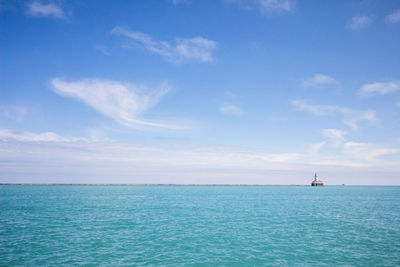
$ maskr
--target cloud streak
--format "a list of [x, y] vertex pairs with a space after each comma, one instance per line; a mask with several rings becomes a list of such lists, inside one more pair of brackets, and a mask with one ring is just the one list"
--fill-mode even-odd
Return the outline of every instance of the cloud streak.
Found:
[[116, 81], [93, 79], [85, 79], [71, 82], [58, 78], [51, 79], [51, 84], [53, 91], [62, 96], [74, 98], [79, 100], [106, 116], [125, 126], [138, 129], [145, 127], [177, 128], [173, 126], [152, 122], [142, 119], [143, 114], [148, 110], [156, 105], [160, 99], [170, 88], [166, 85], [161, 85], [157, 90], [150, 90], [141, 85], [123, 83]]
[[[364, 175], [371, 175], [371, 170], [380, 170], [384, 168], [394, 179], [385, 181], [386, 177], [379, 176], [380, 183], [398, 184], [399, 163], [396, 157], [383, 159], [383, 157], [392, 156], [399, 153], [400, 149], [386, 147], [369, 143], [348, 142], [341, 145], [339, 153], [332, 157], [322, 154], [293, 152], [271, 153], [236, 147], [221, 146], [177, 145], [148, 146], [105, 140], [65, 137], [53, 132], [33, 133], [29, 132], [15, 133], [6, 129], [0, 129], [0, 182], [53, 183], [195, 183], [286, 184], [309, 184], [311, 177], [311, 170], [315, 169], [341, 173], [338, 177], [349, 176], [348, 168], [354, 168], [362, 178], [357, 182], [363, 184]], [[315, 149], [319, 150], [326, 142], [315, 144]]]
[[106, 56], [110, 56], [110, 53], [106, 46], [102, 45], [94, 45], [94, 49], [100, 52], [101, 53]]
[[335, 146], [338, 146], [343, 143], [345, 135], [347, 134], [346, 132], [338, 129], [323, 129], [322, 132], [323, 135], [329, 139], [331, 143]]
[[344, 116], [343, 123], [348, 126], [354, 129], [359, 128], [359, 123], [363, 121], [372, 122], [376, 121], [375, 112], [374, 110], [356, 110], [341, 106], [329, 105], [315, 105], [309, 104], [302, 100], [293, 100], [292, 105], [296, 107], [298, 110], [308, 112], [317, 116], [326, 116], [330, 115], [341, 114]]
[[337, 82], [335, 79], [327, 75], [317, 73], [313, 76], [302, 81], [302, 86], [305, 87], [320, 87], [328, 85], [336, 84]]
[[368, 97], [378, 95], [383, 95], [391, 93], [398, 91], [400, 91], [400, 84], [396, 82], [378, 82], [376, 83], [366, 84], [361, 87], [359, 91], [359, 94], [364, 97]]
[[30, 114], [31, 111], [27, 108], [22, 106], [10, 105], [0, 105], [0, 118], [5, 118], [11, 120], [20, 122], [25, 120]]
[[66, 138], [59, 135], [53, 132], [49, 132], [35, 133], [29, 132], [19, 133], [15, 133], [7, 129], [0, 129], [0, 140], [5, 141], [9, 141], [11, 140], [23, 142], [71, 142], [87, 140], [88, 139], [78, 138]]
[[344, 145], [344, 153], [354, 159], [360, 160], [368, 162], [377, 162], [381, 161], [380, 157], [388, 155], [396, 154], [400, 152], [400, 149], [383, 147], [375, 144], [366, 143], [352, 142], [346, 142]]
[[235, 4], [247, 9], [255, 9], [259, 10], [262, 14], [269, 13], [281, 13], [294, 12], [295, 10], [295, 1], [291, 0], [225, 0], [225, 2]]
[[171, 3], [176, 6], [182, 4], [186, 3], [189, 1], [187, 0], [170, 0]]
[[[35, 183], [43, 181], [47, 183], [56, 182], [71, 183], [75, 182], [74, 177], [79, 177], [78, 182], [111, 183], [250, 183], [279, 183], [279, 179], [274, 182], [275, 176], [265, 180], [265, 173], [280, 168], [288, 170], [287, 163], [297, 161], [301, 155], [294, 153], [263, 153], [236, 147], [210, 146], [148, 146], [110, 141], [83, 141], [66, 138], [51, 132], [41, 133], [26, 133], [18, 134], [3, 129], [0, 133], [0, 166], [2, 170], [0, 174], [0, 181], [15, 181]], [[60, 180], [55, 179], [60, 176]]]
[[143, 33], [130, 31], [121, 27], [115, 27], [111, 32], [112, 34], [126, 37], [135, 45], [139, 45], [151, 53], [159, 55], [165, 58], [172, 63], [182, 63], [190, 61], [207, 62], [214, 61], [213, 54], [217, 47], [217, 42], [202, 37], [186, 38], [176, 38], [174, 42], [154, 40], [150, 35]]
[[399, 23], [400, 21], [400, 9], [397, 9], [386, 17], [386, 21], [390, 23]]
[[60, 6], [54, 3], [42, 4], [41, 2], [37, 1], [33, 1], [27, 5], [27, 9], [26, 11], [28, 15], [39, 17], [48, 17], [56, 19], [66, 19], [66, 17], [65, 13]]
[[240, 116], [243, 115], [243, 111], [237, 106], [233, 104], [229, 103], [223, 103], [222, 105], [221, 103], [219, 110], [221, 113], [228, 114], [236, 116]]
[[[254, 161], [269, 162], [292, 162], [299, 159], [303, 156], [298, 153], [262, 153], [235, 147], [221, 146], [198, 146], [176, 147], [169, 148], [167, 147], [145, 146], [127, 143], [121, 143], [108, 140], [100, 140], [74, 137], [74, 138], [65, 137], [53, 132], [34, 133], [30, 132], [16, 133], [7, 129], [0, 129], [0, 140], [6, 142], [15, 141], [25, 143], [34, 143], [38, 142], [51, 143], [65, 143], [60, 145], [71, 145], [77, 142], [86, 141], [96, 152], [89, 157], [85, 157], [85, 159], [104, 159], [112, 161], [130, 161], [147, 159], [154, 163], [162, 161], [174, 165], [187, 165], [192, 166], [199, 165], [206, 166], [210, 164], [217, 166], [219, 165], [232, 166], [241, 162], [250, 162]], [[145, 156], [146, 153], [151, 153], [152, 157]], [[103, 153], [97, 153], [97, 151], [104, 149]], [[142, 156], [138, 155], [143, 152]], [[85, 146], [85, 144], [80, 145]]]
[[[337, 149], [334, 155], [319, 155], [317, 159], [311, 162], [311, 164], [316, 165], [338, 167], [345, 167], [368, 168], [377, 167], [382, 170], [389, 167], [400, 166], [396, 155], [399, 155], [400, 149], [396, 148], [389, 148], [380, 144], [368, 143], [364, 143], [351, 141], [343, 143], [343, 139], [340, 137], [341, 143], [336, 146]], [[393, 158], [388, 158], [390, 156]], [[333, 138], [337, 137], [332, 136]]]
[[372, 24], [373, 20], [372, 16], [355, 16], [346, 24], [346, 28], [352, 30], [360, 30], [364, 29], [368, 27]]

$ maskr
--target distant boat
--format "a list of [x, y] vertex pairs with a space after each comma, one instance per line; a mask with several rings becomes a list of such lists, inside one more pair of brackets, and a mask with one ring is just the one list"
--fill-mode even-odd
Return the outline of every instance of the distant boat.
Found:
[[324, 185], [322, 181], [318, 179], [317, 174], [316, 172], [314, 178], [314, 179], [311, 184], [311, 186], [322, 186]]

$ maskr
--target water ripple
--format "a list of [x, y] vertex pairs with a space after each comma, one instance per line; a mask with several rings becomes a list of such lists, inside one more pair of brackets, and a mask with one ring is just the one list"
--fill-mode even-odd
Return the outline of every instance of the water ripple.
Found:
[[301, 265], [400, 266], [400, 187], [326, 187], [322, 188], [300, 187], [221, 187], [127, 186], [0, 186], [0, 266], [72, 265], [199, 266], [260, 266], [267, 265], [286, 266]]

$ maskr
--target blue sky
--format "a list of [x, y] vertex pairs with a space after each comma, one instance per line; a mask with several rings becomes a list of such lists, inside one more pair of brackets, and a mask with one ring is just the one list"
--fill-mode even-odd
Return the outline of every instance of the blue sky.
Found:
[[31, 183], [241, 183], [264, 184], [308, 184], [316, 171], [327, 184], [400, 184], [400, 1], [217, 0], [213, 1], [185, 0], [143, 1], [0, 1], [0, 182]]

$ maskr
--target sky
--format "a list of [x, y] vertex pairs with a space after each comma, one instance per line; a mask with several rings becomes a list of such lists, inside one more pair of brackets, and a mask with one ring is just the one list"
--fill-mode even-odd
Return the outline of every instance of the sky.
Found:
[[0, 5], [0, 183], [121, 183], [144, 184], [158, 183], [203, 184], [310, 184], [316, 171], [327, 185], [400, 185], [400, 1], [361, 0], [356, 1], [246, 0], [204, 0], [88, 1], [1, 0]]

